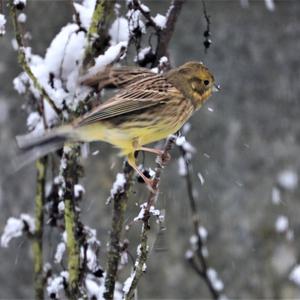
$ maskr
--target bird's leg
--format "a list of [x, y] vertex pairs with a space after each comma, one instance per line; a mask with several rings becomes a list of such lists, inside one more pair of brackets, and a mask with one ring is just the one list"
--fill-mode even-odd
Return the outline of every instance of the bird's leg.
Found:
[[161, 155], [160, 156], [163, 154], [163, 150], [151, 148], [146, 147], [142, 147], [138, 149], [146, 152], [148, 152], [153, 153], [157, 155]]
[[141, 170], [137, 167], [135, 160], [134, 153], [130, 153], [128, 156], [128, 163], [142, 178], [148, 187], [152, 192], [154, 192], [153, 185], [153, 181], [145, 176]]
[[164, 152], [163, 150], [151, 148], [146, 147], [142, 147], [138, 149], [146, 152], [148, 152], [153, 153], [161, 157], [161, 159], [163, 155], [167, 156], [163, 158], [167, 161], [169, 161], [171, 159], [171, 155], [167, 152]]

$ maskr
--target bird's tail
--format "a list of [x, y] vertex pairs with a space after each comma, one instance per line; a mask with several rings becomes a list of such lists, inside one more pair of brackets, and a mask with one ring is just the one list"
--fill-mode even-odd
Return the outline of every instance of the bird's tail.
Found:
[[42, 135], [37, 135], [29, 134], [18, 136], [16, 138], [18, 146], [21, 150], [21, 151], [14, 163], [16, 171], [24, 166], [48, 154], [49, 153], [62, 148], [65, 143], [69, 141], [75, 140], [74, 135], [74, 131], [72, 130], [72, 126], [63, 126], [45, 133]]

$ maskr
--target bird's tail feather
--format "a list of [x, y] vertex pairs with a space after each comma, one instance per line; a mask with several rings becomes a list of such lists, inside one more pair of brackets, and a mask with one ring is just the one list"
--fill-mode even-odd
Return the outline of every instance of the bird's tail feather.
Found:
[[18, 136], [16, 137], [17, 143], [21, 151], [20, 152], [14, 163], [15, 167], [15, 170], [19, 170], [26, 165], [50, 153], [63, 147], [63, 146], [67, 141], [74, 140], [72, 132], [70, 126], [64, 126], [57, 129], [52, 130], [40, 136], [36, 135], [29, 134]]

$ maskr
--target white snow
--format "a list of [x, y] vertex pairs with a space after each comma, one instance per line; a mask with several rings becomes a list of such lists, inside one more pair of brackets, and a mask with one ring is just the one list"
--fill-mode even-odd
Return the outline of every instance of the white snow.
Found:
[[202, 155], [208, 159], [210, 159], [210, 155], [206, 153], [202, 153], [204, 154]]
[[222, 291], [224, 287], [224, 285], [222, 281], [218, 278], [218, 274], [217, 273], [214, 269], [210, 268], [207, 271], [207, 275], [212, 285], [216, 291]]
[[136, 61], [140, 61], [144, 60], [145, 56], [149, 53], [151, 52], [152, 48], [149, 46], [150, 47], [146, 47], [140, 50], [134, 60]]
[[151, 215], [152, 214], [154, 216], [160, 216], [160, 210], [159, 209], [155, 209], [155, 207], [153, 206], [151, 206], [149, 211]]
[[41, 117], [39, 113], [37, 112], [32, 112], [28, 115], [27, 119], [26, 124], [27, 122], [27, 126], [30, 132], [31, 131], [32, 131], [40, 121], [41, 119]]
[[140, 6], [142, 10], [146, 13], [149, 13], [150, 11], [149, 7], [141, 3]]
[[27, 1], [28, 0], [14, 0], [13, 3], [15, 5], [23, 4], [26, 5]]
[[49, 278], [47, 284], [48, 282], [47, 291], [48, 295], [55, 295], [55, 297], [56, 299], [60, 291], [62, 291], [64, 288], [64, 284], [63, 286], [64, 281], [67, 281], [69, 276], [67, 271], [62, 271], [59, 276]]
[[140, 205], [140, 207], [141, 209], [137, 217], [134, 218], [134, 220], [135, 222], [139, 220], [143, 220], [143, 219], [145, 215], [145, 210], [147, 206], [147, 203], [146, 202]]
[[297, 188], [298, 184], [298, 175], [294, 170], [290, 169], [287, 169], [280, 172], [277, 177], [278, 184], [283, 188], [287, 190], [291, 191]]
[[134, 32], [134, 30], [138, 28], [140, 29], [142, 33], [146, 33], [146, 28], [144, 22], [141, 20], [142, 18], [141, 12], [138, 10], [130, 10], [129, 12], [128, 10], [127, 16], [129, 23], [129, 30], [130, 32]]
[[192, 250], [187, 250], [185, 254], [185, 258], [187, 259], [191, 259], [194, 255]]
[[[58, 108], [62, 108], [65, 103], [71, 109], [75, 109], [80, 101], [87, 95], [90, 90], [88, 87], [78, 85], [79, 69], [84, 51], [85, 41], [85, 36], [84, 32], [80, 31], [77, 24], [68, 24], [62, 28], [60, 32], [55, 36], [46, 52], [45, 59], [37, 55], [32, 55], [30, 47], [24, 48], [27, 60], [33, 73], [50, 97], [55, 103]], [[40, 94], [32, 82], [25, 73], [21, 73], [14, 81], [15, 89], [20, 93], [24, 93], [27, 85], [36, 98], [40, 98]], [[45, 103], [45, 115], [47, 120], [56, 121], [54, 117], [55, 113], [46, 100]], [[49, 83], [50, 74], [52, 74], [52, 79]]]
[[187, 122], [182, 128], [182, 131], [184, 135], [188, 133], [190, 131], [191, 127], [191, 123]]
[[180, 176], [186, 176], [187, 174], [187, 169], [185, 161], [183, 157], [179, 157], [178, 162], [178, 172]]
[[195, 153], [196, 151], [196, 149], [188, 142], [184, 136], [179, 136], [176, 140], [176, 145], [181, 147], [188, 153]]
[[[92, 244], [89, 244], [87, 249], [86, 252], [87, 266], [90, 271], [95, 272], [99, 267], [97, 256], [91, 245]], [[82, 258], [83, 256], [83, 247], [82, 249]]]
[[17, 19], [19, 23], [25, 23], [27, 19], [27, 17], [25, 13], [21, 13], [19, 14]]
[[181, 146], [186, 142], [186, 138], [183, 136], [179, 136], [176, 140], [176, 144], [177, 146]]
[[83, 27], [88, 30], [90, 26], [91, 21], [95, 6], [96, 0], [84, 0], [81, 4], [73, 2], [74, 7], [79, 16], [81, 23], [82, 27]]
[[275, 228], [277, 232], [281, 233], [286, 232], [289, 226], [289, 221], [287, 217], [282, 215], [281, 215], [277, 217], [275, 224]]
[[18, 50], [18, 44], [16, 39], [14, 37], [11, 41], [12, 48], [16, 51]]
[[30, 233], [33, 234], [34, 234], [35, 230], [35, 225], [34, 218], [27, 214], [21, 214], [20, 217], [21, 220], [26, 223], [27, 226]]
[[91, 77], [93, 75], [102, 70], [108, 65], [116, 61], [117, 59], [122, 58], [127, 49], [127, 42], [123, 41], [124, 42], [119, 42], [118, 44], [110, 46], [105, 52], [103, 55], [99, 55], [95, 60], [95, 65], [89, 69], [86, 75], [82, 76], [80, 80], [83, 81], [87, 78]]
[[86, 290], [87, 290], [88, 299], [93, 299], [102, 300], [104, 299], [103, 296], [102, 297], [104, 290], [105, 292], [104, 284], [101, 280], [95, 281], [97, 280], [92, 280], [92, 277], [88, 275], [85, 281]]
[[197, 175], [200, 181], [201, 185], [204, 185], [205, 181], [204, 177], [203, 176], [199, 171], [197, 174]]
[[128, 253], [126, 251], [122, 251], [120, 257], [120, 265], [126, 265], [128, 262]]
[[192, 235], [190, 238], [190, 243], [193, 247], [194, 246], [198, 243], [198, 239], [197, 235]]
[[272, 195], [271, 200], [272, 198], [272, 203], [275, 205], [279, 205], [281, 202], [281, 194], [279, 189], [275, 187], [273, 187], [272, 190]]
[[6, 30], [5, 29], [6, 19], [4, 15], [2, 14], [0, 14], [0, 36], [5, 34]]
[[274, 0], [265, 0], [265, 4], [267, 9], [271, 11], [274, 11], [275, 9], [275, 7]]
[[198, 228], [198, 233], [202, 240], [202, 241], [206, 241], [207, 239], [208, 233], [205, 227], [201, 226]]
[[98, 150], [94, 150], [96, 151], [92, 152], [93, 157], [94, 156], [98, 155], [100, 151]]
[[19, 237], [22, 235], [24, 227], [24, 225], [23, 221], [17, 218], [10, 217], [7, 221], [6, 225], [5, 226], [4, 231], [1, 237], [1, 246], [6, 248], [8, 245], [11, 239], [18, 237]]
[[20, 75], [13, 80], [14, 89], [20, 94], [24, 94], [26, 91], [26, 87], [25, 85], [27, 80], [27, 76], [23, 71]]
[[157, 26], [161, 29], [164, 29], [165, 28], [167, 19], [166, 16], [160, 15], [162, 14], [157, 14], [153, 19], [153, 20]]
[[300, 286], [300, 265], [296, 265], [293, 269], [289, 275], [289, 279], [293, 282], [299, 286]]
[[129, 33], [128, 20], [123, 17], [119, 17], [114, 21], [109, 30], [109, 34], [111, 38], [111, 45], [115, 45], [119, 43], [120, 42], [128, 42], [129, 40]]
[[63, 213], [65, 209], [65, 206], [64, 201], [60, 201], [58, 204], [58, 211], [61, 213]]
[[75, 184], [74, 187], [74, 196], [76, 197], [80, 197], [83, 193], [84, 195], [85, 191], [84, 187], [80, 184]]
[[119, 192], [125, 191], [124, 190], [124, 186], [126, 182], [126, 179], [124, 174], [122, 173], [118, 173], [116, 177], [116, 179], [110, 192], [111, 196], [112, 197], [113, 197]]
[[34, 220], [30, 215], [26, 214], [21, 214], [19, 218], [10, 217], [7, 221], [3, 233], [1, 237], [1, 246], [4, 247], [8, 247], [8, 245], [11, 239], [16, 237], [20, 237], [22, 235], [25, 228], [32, 234], [34, 234], [35, 228]]
[[132, 272], [130, 276], [125, 280], [123, 287], [123, 291], [125, 294], [126, 295], [129, 291], [132, 284], [133, 280], [135, 277], [135, 272]]
[[66, 250], [66, 244], [64, 242], [60, 242], [57, 247], [56, 252], [54, 258], [54, 262], [58, 264], [61, 263], [63, 256]]

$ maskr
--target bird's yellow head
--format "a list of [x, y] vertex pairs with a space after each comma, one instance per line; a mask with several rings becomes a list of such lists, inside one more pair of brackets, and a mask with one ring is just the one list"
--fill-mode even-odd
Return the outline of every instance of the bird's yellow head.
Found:
[[206, 101], [213, 92], [219, 90], [219, 87], [215, 83], [214, 77], [208, 69], [208, 68], [203, 65], [203, 63], [192, 61], [187, 63], [177, 68], [172, 70], [166, 75], [169, 82], [170, 82], [184, 94], [188, 98], [192, 101], [196, 109], [200, 108], [202, 104]]

